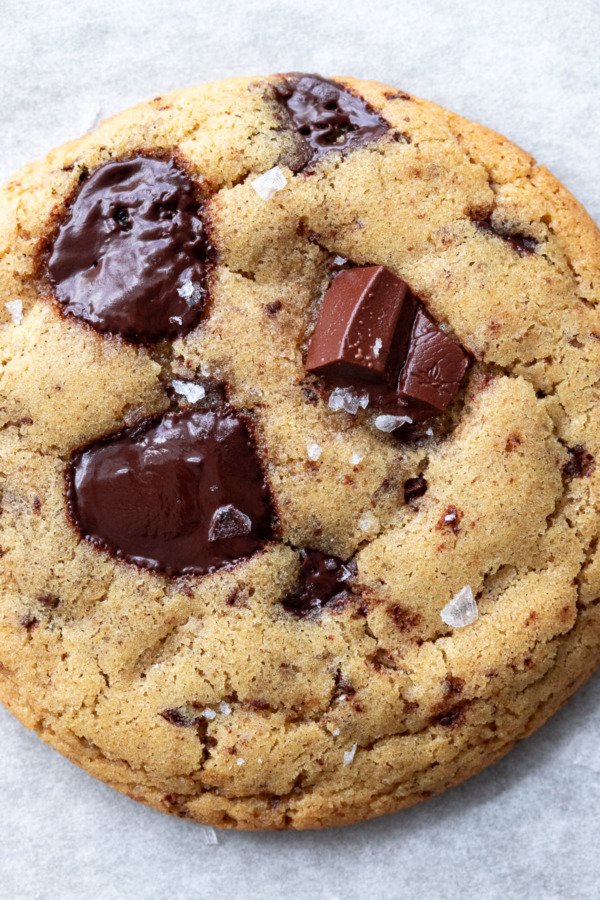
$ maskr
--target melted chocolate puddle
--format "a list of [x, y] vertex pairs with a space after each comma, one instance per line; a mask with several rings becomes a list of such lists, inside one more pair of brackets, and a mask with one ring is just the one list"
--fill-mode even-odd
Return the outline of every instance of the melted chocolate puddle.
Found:
[[64, 312], [83, 321], [100, 332], [120, 335], [132, 342], [145, 344], [182, 337], [197, 325], [200, 319], [205, 295], [205, 273], [209, 246], [200, 216], [200, 205], [192, 179], [172, 160], [138, 156], [131, 158], [107, 162], [94, 171], [78, 191], [64, 220], [59, 227], [47, 264], [49, 278]]
[[68, 511], [73, 522], [85, 538], [124, 561], [171, 575], [191, 574], [200, 575], [247, 558], [262, 547], [272, 534], [269, 492], [244, 419], [232, 412], [190, 410], [150, 418], [138, 425], [100, 439], [74, 455], [66, 471]]
[[344, 89], [341, 85], [316, 75], [290, 73], [283, 86], [276, 88], [277, 98], [289, 114], [295, 128], [312, 150], [311, 163], [332, 149], [345, 150], [376, 140], [390, 130], [390, 126], [380, 115], [361, 98]]

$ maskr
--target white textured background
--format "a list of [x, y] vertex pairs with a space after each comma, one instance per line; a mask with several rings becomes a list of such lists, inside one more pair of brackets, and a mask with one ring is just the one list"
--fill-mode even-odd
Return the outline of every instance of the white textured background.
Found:
[[[92, 129], [101, 118], [173, 88], [222, 77], [299, 70], [376, 79], [431, 99], [500, 131], [533, 153], [600, 219], [600, 53], [600, 4], [595, 0], [328, 0], [82, 0], [0, 0], [0, 179], [59, 143]], [[141, 808], [75, 769], [0, 709], [0, 900], [157, 898], [265, 898], [341, 900], [548, 898], [599, 898], [600, 890], [600, 681], [597, 676], [544, 728], [492, 769], [444, 796], [415, 809], [363, 825], [324, 833], [268, 834], [220, 833], [218, 846], [207, 846], [203, 828]]]

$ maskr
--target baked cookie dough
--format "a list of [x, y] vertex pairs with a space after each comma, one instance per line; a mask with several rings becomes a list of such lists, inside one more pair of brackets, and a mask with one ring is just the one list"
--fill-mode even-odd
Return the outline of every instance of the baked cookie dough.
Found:
[[0, 200], [1, 431], [0, 700], [22, 723], [86, 771], [136, 800], [203, 824], [242, 829], [300, 829], [345, 824], [391, 812], [441, 792], [494, 762], [547, 719], [596, 668], [600, 649], [600, 312], [600, 233], [582, 207], [549, 172], [507, 139], [416, 97], [373, 82], [292, 74], [219, 82], [169, 93], [103, 122], [96, 131], [23, 168], [3, 187]]

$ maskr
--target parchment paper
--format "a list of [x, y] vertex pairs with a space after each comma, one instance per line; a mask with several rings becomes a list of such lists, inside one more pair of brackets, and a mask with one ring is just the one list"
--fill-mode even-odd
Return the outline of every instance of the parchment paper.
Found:
[[[475, 2], [344, 0], [234, 0], [164, 3], [153, 0], [112, 0], [0, 2], [0, 179], [59, 143], [94, 128], [101, 118], [173, 88], [234, 75], [300, 70], [376, 79], [431, 99], [504, 133], [542, 160], [598, 219], [600, 212], [600, 114], [598, 109], [600, 6], [592, 0]], [[490, 770], [444, 796], [406, 812], [358, 826], [321, 833], [279, 834], [220, 833], [218, 845], [207, 844], [207, 829], [144, 809], [87, 776], [47, 747], [0, 708], [0, 899], [42, 898], [116, 900], [123, 898], [316, 898], [346, 900], [357, 898], [483, 898], [596, 898], [600, 896], [600, 679], [596, 677], [543, 729]]]

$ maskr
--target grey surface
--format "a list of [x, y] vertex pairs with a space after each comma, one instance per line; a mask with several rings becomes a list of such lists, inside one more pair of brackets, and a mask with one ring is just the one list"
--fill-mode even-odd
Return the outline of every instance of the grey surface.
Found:
[[[105, 116], [174, 87], [233, 75], [303, 70], [377, 79], [436, 101], [506, 134], [547, 165], [599, 219], [600, 215], [600, 115], [598, 111], [600, 4], [543, 0], [491, 2], [405, 2], [230, 0], [219, 2], [56, 2], [0, 2], [0, 93], [2, 104], [0, 179], [65, 139], [78, 137]], [[217, 847], [204, 844], [204, 829], [143, 809], [86, 776], [0, 710], [0, 898], [97, 898], [268, 898], [342, 900], [357, 898], [597, 898], [600, 894], [600, 682], [597, 676], [544, 728], [495, 767], [444, 796], [412, 810], [371, 823], [324, 833], [257, 835], [223, 833]]]

